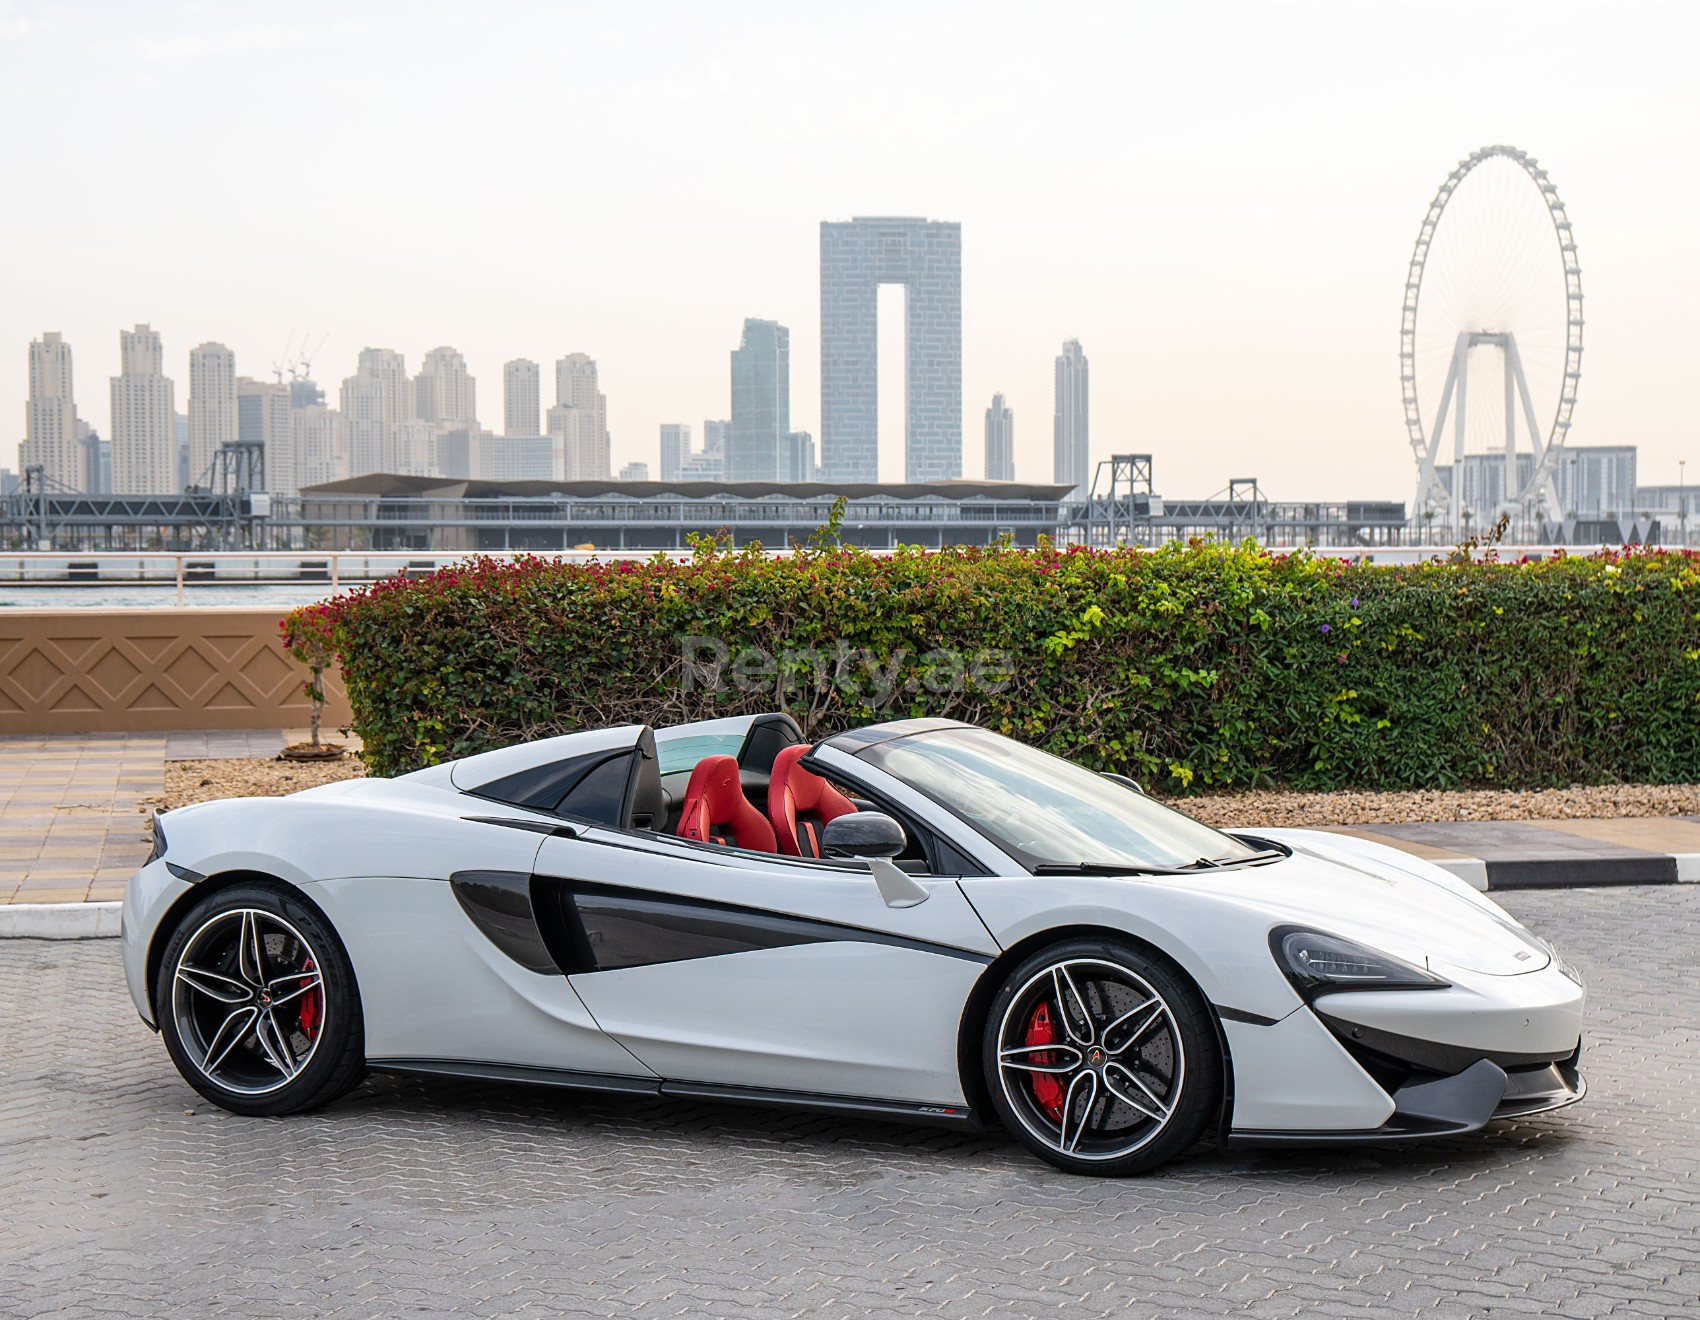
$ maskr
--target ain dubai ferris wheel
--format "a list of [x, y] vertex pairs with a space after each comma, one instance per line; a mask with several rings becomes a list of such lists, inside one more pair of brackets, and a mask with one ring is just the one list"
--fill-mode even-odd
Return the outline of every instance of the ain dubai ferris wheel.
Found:
[[1414, 516], [1417, 525], [1435, 533], [1486, 527], [1507, 514], [1524, 533], [1534, 533], [1539, 522], [1562, 518], [1554, 480], [1576, 402], [1583, 334], [1581, 273], [1572, 226], [1555, 186], [1534, 158], [1509, 145], [1483, 147], [1458, 163], [1432, 200], [1417, 236], [1404, 293], [1400, 347], [1402, 391], [1407, 428], [1419, 470]]

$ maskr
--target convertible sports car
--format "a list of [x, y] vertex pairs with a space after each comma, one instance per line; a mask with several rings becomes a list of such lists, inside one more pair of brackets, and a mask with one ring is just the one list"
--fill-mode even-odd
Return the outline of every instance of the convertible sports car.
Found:
[[278, 798], [186, 806], [155, 820], [155, 854], [128, 883], [122, 942], [131, 996], [187, 1081], [209, 1100], [240, 1114], [283, 1114], [331, 1102], [373, 1069], [775, 1104], [965, 1125], [999, 1122], [1035, 1154], [1068, 1171], [1118, 1176], [1156, 1166], [1215, 1130], [1231, 1140], [1268, 1143], [1375, 1142], [1459, 1133], [1578, 1100], [1582, 981], [1552, 948], [1449, 872], [1367, 840], [1296, 830], [1218, 833], [1149, 798], [1129, 779], [1098, 774], [977, 727], [941, 720], [902, 720], [840, 733], [810, 747], [786, 714], [654, 728], [621, 726], [516, 745], [387, 780], [351, 780]]

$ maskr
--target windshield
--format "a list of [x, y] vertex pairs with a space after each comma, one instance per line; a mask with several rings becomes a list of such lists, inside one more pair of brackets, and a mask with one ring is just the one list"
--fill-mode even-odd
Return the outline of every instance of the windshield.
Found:
[[985, 730], [964, 728], [930, 731], [875, 744], [860, 756], [918, 789], [974, 827], [1027, 866], [1098, 864], [1169, 868], [1252, 857], [1256, 851], [1129, 788], [1072, 763]]
[[671, 738], [657, 737], [659, 764], [659, 773], [666, 775], [692, 769], [699, 761], [710, 755], [738, 755], [748, 731], [741, 729], [731, 733], [693, 735]]

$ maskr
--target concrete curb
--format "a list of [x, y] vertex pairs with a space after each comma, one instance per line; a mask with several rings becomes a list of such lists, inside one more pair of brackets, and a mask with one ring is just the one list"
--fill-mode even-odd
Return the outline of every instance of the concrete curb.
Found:
[[1478, 890], [1496, 892], [1513, 889], [1613, 887], [1700, 883], [1700, 854], [1651, 854], [1639, 857], [1614, 856], [1507, 859], [1483, 859], [1471, 857], [1433, 857], [1428, 860], [1467, 881]]
[[69, 940], [118, 937], [120, 930], [121, 903], [114, 901], [73, 903], [16, 903], [0, 906], [0, 938], [23, 938]]

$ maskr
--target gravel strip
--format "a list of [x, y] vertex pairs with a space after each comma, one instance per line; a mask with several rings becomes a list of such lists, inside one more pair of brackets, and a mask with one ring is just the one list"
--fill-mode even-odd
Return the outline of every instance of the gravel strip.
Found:
[[1317, 793], [1266, 790], [1203, 796], [1175, 801], [1174, 805], [1199, 820], [1212, 825], [1269, 826], [1360, 825], [1450, 821], [1581, 819], [1676, 816], [1700, 813], [1700, 785], [1633, 785], [1581, 786], [1547, 790], [1367, 791], [1351, 790]]
[[[1355, 790], [1313, 793], [1268, 790], [1204, 795], [1172, 801], [1189, 816], [1213, 825], [1264, 826], [1362, 825], [1441, 821], [1646, 817], [1700, 814], [1700, 785], [1614, 785], [1530, 791], [1488, 790], [1375, 792]], [[239, 796], [273, 796], [364, 774], [364, 766], [357, 758], [328, 763], [301, 763], [262, 759], [231, 759], [166, 762], [164, 795], [144, 805], [164, 809], [202, 801]]]
[[242, 796], [279, 796], [327, 783], [364, 775], [364, 764], [356, 757], [348, 756], [333, 762], [291, 762], [273, 758], [235, 758], [165, 762], [164, 791], [158, 798], [143, 800], [143, 810], [169, 809], [200, 802]]

